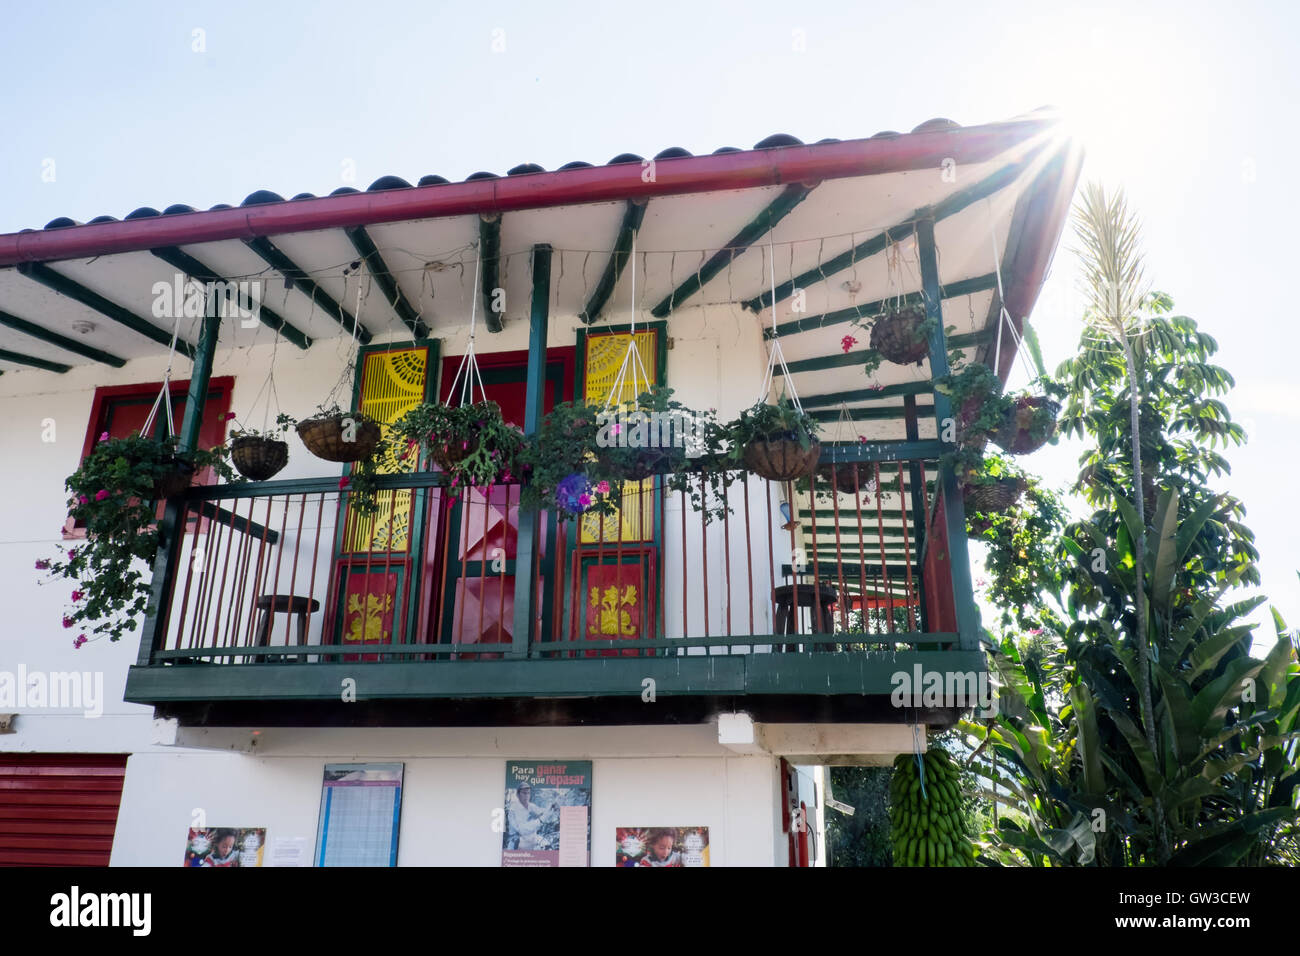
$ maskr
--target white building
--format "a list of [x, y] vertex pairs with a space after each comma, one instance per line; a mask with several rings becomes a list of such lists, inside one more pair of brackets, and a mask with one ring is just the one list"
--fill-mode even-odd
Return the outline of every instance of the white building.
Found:
[[[328, 825], [320, 809], [326, 764], [402, 764], [396, 865], [502, 865], [509, 767], [590, 763], [590, 866], [619, 863], [628, 831], [706, 831], [710, 866], [823, 864], [821, 765], [886, 762], [956, 716], [959, 707], [893, 708], [890, 676], [901, 670], [982, 671], [959, 494], [936, 466], [948, 400], [931, 389], [950, 345], [1005, 371], [1044, 276], [1064, 222], [1080, 159], [1051, 117], [964, 128], [934, 120], [911, 133], [811, 145], [776, 136], [751, 149], [694, 157], [680, 151], [451, 183], [429, 176], [414, 186], [393, 178], [321, 198], [253, 194], [239, 208], [139, 210], [124, 218], [0, 236], [0, 561], [12, 598], [0, 649], [0, 863], [181, 864], [189, 829], [265, 829], [264, 863], [312, 865]], [[314, 457], [291, 431], [289, 464], [269, 482], [194, 486], [161, 511], [153, 609], [132, 638], [73, 646], [77, 631], [60, 626], [74, 585], [33, 567], [85, 537], [69, 518], [64, 482], [104, 432], [123, 436], [141, 424], [169, 369], [181, 440], [210, 445], [226, 438], [225, 412], [255, 428], [279, 409], [302, 419], [331, 400], [389, 422], [415, 401], [445, 398], [471, 338], [488, 396], [526, 430], [557, 400], [607, 398], [633, 337], [648, 374], [724, 421], [792, 381], [806, 409], [824, 421], [821, 463], [859, 462], [857, 491], [811, 496], [753, 476], [728, 488], [729, 518], [709, 523], [657, 480], [611, 521], [521, 514], [517, 483], [487, 493], [446, 488], [433, 466], [391, 476], [378, 519], [358, 523], [338, 482], [347, 467]], [[868, 332], [850, 323], [903, 296], [943, 319], [921, 363], [862, 374]], [[251, 318], [187, 315], [169, 291], [190, 280], [253, 282], [261, 309]], [[774, 340], [789, 366], [763, 392]], [[835, 642], [859, 610], [871, 633]], [[259, 608], [281, 598], [264, 643]]]

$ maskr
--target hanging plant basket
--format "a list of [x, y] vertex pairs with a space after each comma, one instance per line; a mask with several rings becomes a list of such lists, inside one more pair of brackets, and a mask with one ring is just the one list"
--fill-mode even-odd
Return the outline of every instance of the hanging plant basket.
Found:
[[859, 463], [855, 480], [855, 462], [821, 465], [817, 470], [816, 475], [829, 486], [840, 493], [852, 493], [859, 488], [865, 488], [871, 476], [868, 470], [868, 463]]
[[966, 484], [963, 488], [963, 500], [967, 514], [984, 515], [1004, 513], [1014, 507], [1026, 487], [1025, 481], [1018, 477], [1006, 477], [991, 482]]
[[191, 486], [195, 472], [194, 465], [180, 458], [173, 457], [159, 464], [166, 466], [168, 470], [158, 476], [153, 484], [153, 498], [160, 500], [180, 495]]
[[1055, 434], [1057, 417], [1060, 411], [1060, 405], [1052, 399], [1042, 396], [1023, 396], [1014, 400], [1004, 414], [1002, 422], [993, 437], [994, 442], [1010, 454], [1029, 454], [1043, 447]]
[[809, 475], [820, 454], [820, 442], [813, 438], [806, 448], [795, 436], [754, 439], [744, 446], [743, 461], [748, 470], [771, 481], [789, 481]]
[[286, 441], [257, 435], [242, 435], [232, 439], [230, 445], [231, 459], [235, 468], [245, 477], [255, 481], [266, 481], [284, 468], [288, 460], [289, 449]]
[[[315, 457], [334, 462], [355, 462], [367, 460], [376, 452], [382, 436], [380, 424], [358, 413], [338, 413], [305, 419], [297, 424], [296, 429], [305, 446]], [[345, 440], [345, 422], [350, 420], [352, 424], [352, 441]]]
[[929, 355], [929, 344], [924, 325], [927, 320], [925, 306], [917, 304], [882, 314], [872, 325], [870, 346], [885, 359], [898, 365], [919, 364]]
[[477, 439], [467, 439], [459, 441], [450, 441], [445, 444], [431, 443], [429, 450], [430, 457], [444, 472], [454, 472], [459, 464], [479, 449], [479, 443]]

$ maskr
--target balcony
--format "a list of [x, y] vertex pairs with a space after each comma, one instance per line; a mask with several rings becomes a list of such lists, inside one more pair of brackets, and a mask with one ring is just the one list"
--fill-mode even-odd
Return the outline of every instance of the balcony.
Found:
[[358, 517], [336, 478], [194, 487], [172, 503], [184, 530], [155, 567], [156, 614], [146, 624], [138, 664], [129, 671], [126, 700], [150, 704], [187, 724], [495, 723], [500, 721], [638, 723], [703, 719], [721, 709], [742, 709], [769, 721], [794, 720], [952, 723], [955, 708], [900, 709], [891, 703], [892, 675], [914, 669], [981, 673], [985, 664], [971, 634], [959, 635], [957, 608], [969, 599], [969, 584], [954, 589], [942, 495], [935, 497], [937, 442], [913, 444], [928, 457], [889, 461], [905, 447], [823, 448], [823, 463], [839, 460], [833, 491], [823, 469], [812, 494], [743, 475], [725, 491], [726, 518], [709, 522], [656, 476], [627, 495], [618, 519], [565, 520], [519, 512], [519, 485], [501, 485], [487, 492], [446, 488], [440, 472], [385, 476], [377, 515]]

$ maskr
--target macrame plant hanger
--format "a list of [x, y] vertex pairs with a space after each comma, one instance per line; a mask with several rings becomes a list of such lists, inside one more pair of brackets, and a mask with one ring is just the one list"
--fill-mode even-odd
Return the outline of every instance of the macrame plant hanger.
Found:
[[481, 269], [481, 257], [475, 257], [475, 274], [472, 294], [471, 317], [467, 346], [448, 393], [448, 405], [456, 404], [462, 406], [475, 404], [474, 397], [474, 388], [477, 383], [479, 401], [486, 401], [486, 394], [477, 362], [475, 349], [476, 317]]
[[772, 386], [775, 369], [779, 365], [786, 391], [795, 409], [802, 415], [804, 411], [783, 353], [777, 322], [776, 293], [774, 266], [774, 250], [771, 232], [769, 232], [768, 257], [772, 315], [772, 345], [769, 351], [769, 360], [764, 378], [757, 400], [759, 404], [767, 402]]
[[179, 328], [181, 309], [177, 309], [168, 355], [168, 363], [159, 392], [140, 431], [142, 438], [151, 436], [160, 404], [164, 409], [168, 436], [177, 437], [173, 416], [172, 403], [170, 399], [170, 382]]
[[629, 253], [631, 269], [630, 283], [631, 293], [629, 316], [629, 335], [628, 344], [619, 369], [611, 385], [603, 407], [606, 412], [623, 404], [623, 391], [628, 382], [627, 377], [630, 373], [633, 394], [630, 402], [634, 407], [644, 388], [648, 389], [652, 383], [651, 378], [644, 367], [637, 344], [636, 315], [636, 236], [634, 232]]
[[1009, 331], [1016, 348], [1016, 352], [1020, 355], [1031, 380], [1036, 377], [1021, 349], [1022, 338], [1016, 329], [1011, 316], [1006, 307], [999, 259], [995, 221], [994, 221], [991, 201], [986, 200], [989, 213], [990, 235], [997, 287], [999, 310], [998, 327], [995, 345], [993, 370], [996, 376], [1000, 371], [1000, 357], [1003, 331], [1004, 325]]

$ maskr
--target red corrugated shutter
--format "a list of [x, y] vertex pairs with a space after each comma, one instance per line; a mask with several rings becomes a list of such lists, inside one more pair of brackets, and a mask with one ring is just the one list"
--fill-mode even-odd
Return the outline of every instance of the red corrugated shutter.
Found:
[[126, 755], [78, 754], [0, 754], [0, 866], [108, 866], [123, 784]]

